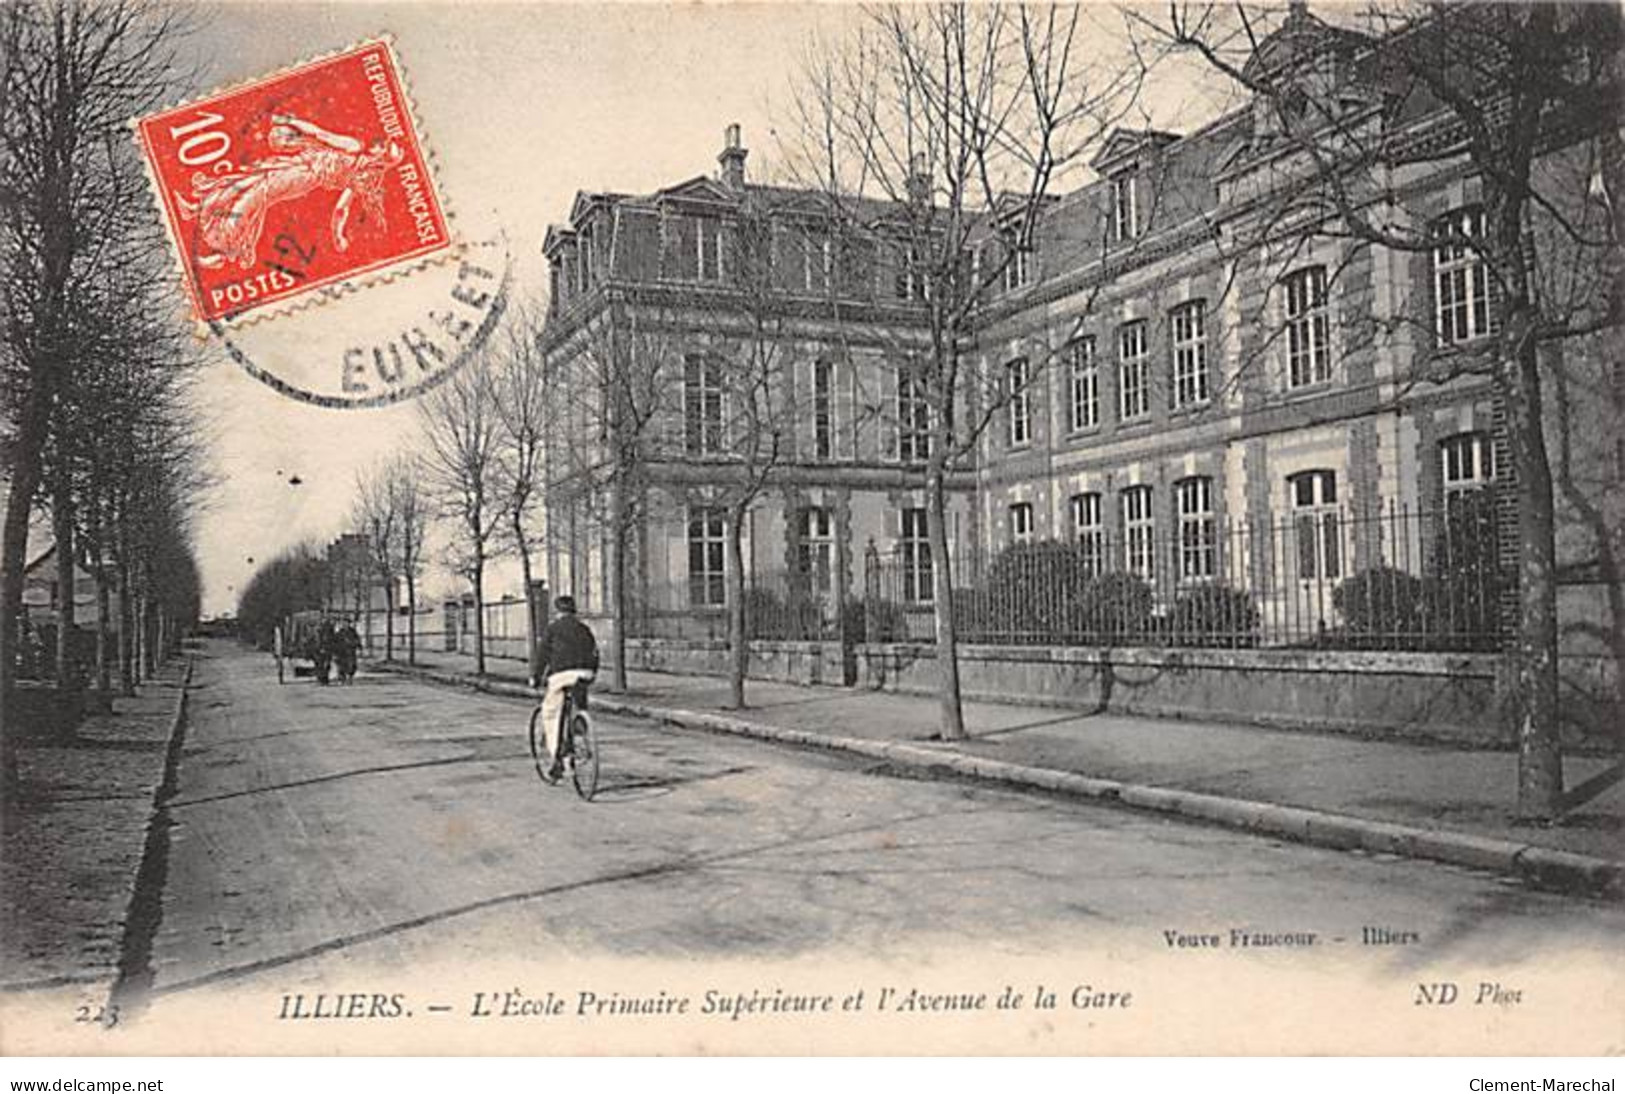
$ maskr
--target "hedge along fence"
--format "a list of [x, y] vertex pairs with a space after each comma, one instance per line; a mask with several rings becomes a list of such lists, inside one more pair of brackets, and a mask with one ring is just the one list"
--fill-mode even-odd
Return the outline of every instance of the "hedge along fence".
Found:
[[[745, 584], [745, 634], [749, 640], [828, 641], [839, 639], [842, 620], [827, 574], [776, 571], [749, 574]], [[633, 593], [628, 619], [628, 638], [717, 641], [728, 638], [728, 602], [733, 593], [730, 583], [680, 581], [647, 584]]]
[[[1173, 536], [1152, 525], [1128, 537], [1087, 533], [1072, 541], [1041, 541], [1012, 544], [979, 567], [975, 558], [955, 560], [954, 616], [962, 641], [995, 645], [1269, 647], [1414, 651], [1489, 651], [1501, 647], [1499, 604], [1505, 582], [1497, 547], [1491, 494], [1485, 491], [1460, 496], [1442, 510], [1422, 513], [1400, 508], [1354, 518], [1332, 508], [1286, 518], [1220, 526], [1216, 521], [1180, 521]], [[889, 553], [866, 552], [863, 606], [847, 610], [857, 624], [847, 632], [870, 642], [928, 642], [934, 639], [931, 560], [917, 543]]]

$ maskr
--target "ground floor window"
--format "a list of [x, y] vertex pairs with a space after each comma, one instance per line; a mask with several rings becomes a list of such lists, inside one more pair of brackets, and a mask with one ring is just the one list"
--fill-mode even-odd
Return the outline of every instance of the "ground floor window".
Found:
[[1149, 582], [1154, 578], [1154, 516], [1152, 508], [1152, 491], [1150, 486], [1135, 486], [1124, 490], [1121, 496], [1125, 556], [1124, 561], [1126, 571]]
[[726, 511], [719, 507], [696, 507], [691, 509], [688, 525], [688, 568], [690, 605], [694, 607], [720, 606], [726, 603], [725, 552]]
[[1217, 547], [1211, 478], [1203, 476], [1184, 479], [1175, 485], [1179, 533], [1180, 579], [1185, 580], [1209, 580], [1215, 575]]
[[1081, 553], [1084, 571], [1089, 576], [1097, 576], [1103, 572], [1105, 560], [1105, 535], [1101, 512], [1101, 496], [1097, 493], [1083, 493], [1071, 497], [1071, 508], [1073, 531]]
[[927, 511], [923, 508], [910, 508], [902, 511], [901, 535], [899, 545], [904, 600], [914, 603], [928, 603], [934, 600], [934, 569], [928, 533]]
[[1010, 522], [1012, 539], [1014, 543], [1027, 543], [1032, 541], [1034, 528], [1034, 513], [1032, 504], [1027, 502], [1021, 502], [1010, 506]]
[[1481, 489], [1491, 484], [1494, 478], [1493, 447], [1490, 437], [1482, 432], [1467, 432], [1445, 438], [1440, 444], [1442, 481], [1447, 501], [1453, 501], [1456, 495]]
[[799, 573], [808, 579], [812, 591], [825, 594], [830, 591], [834, 552], [833, 515], [827, 507], [807, 506], [800, 510], [797, 518], [798, 530], [797, 552]]
[[1300, 580], [1338, 580], [1342, 575], [1340, 516], [1337, 507], [1337, 485], [1335, 471], [1315, 470], [1295, 474], [1288, 479], [1292, 512], [1298, 574]]

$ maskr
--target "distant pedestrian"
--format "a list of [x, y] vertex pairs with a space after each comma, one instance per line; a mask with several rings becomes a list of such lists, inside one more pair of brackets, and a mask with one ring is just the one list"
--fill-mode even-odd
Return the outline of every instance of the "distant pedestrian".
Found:
[[358, 651], [363, 643], [350, 620], [345, 620], [339, 628], [335, 637], [335, 657], [338, 676], [341, 683], [348, 684], [352, 682], [357, 670]]
[[324, 618], [319, 625], [314, 640], [312, 655], [317, 683], [324, 686], [328, 684], [336, 645], [336, 634], [331, 620]]

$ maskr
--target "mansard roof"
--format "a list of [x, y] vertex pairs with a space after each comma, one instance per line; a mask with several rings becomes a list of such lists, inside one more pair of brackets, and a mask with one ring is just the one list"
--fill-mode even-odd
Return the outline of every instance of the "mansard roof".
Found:
[[899, 213], [898, 203], [883, 199], [842, 195], [834, 197], [820, 189], [759, 184], [749, 184], [748, 190], [771, 201], [774, 209], [820, 216], [829, 214], [833, 204], [839, 204], [858, 219], [870, 224], [878, 223]]
[[[1215, 209], [1219, 198], [1214, 180], [1218, 165], [1244, 143], [1250, 123], [1250, 112], [1243, 110], [1225, 116], [1187, 136], [1171, 139], [1172, 135], [1158, 132], [1157, 146], [1162, 150], [1154, 167], [1142, 173], [1141, 209], [1147, 235], [1199, 219]], [[1063, 276], [1101, 259], [1111, 226], [1111, 186], [1104, 176], [1064, 195], [1047, 207], [1037, 227], [1038, 248], [1044, 255], [1045, 278]]]

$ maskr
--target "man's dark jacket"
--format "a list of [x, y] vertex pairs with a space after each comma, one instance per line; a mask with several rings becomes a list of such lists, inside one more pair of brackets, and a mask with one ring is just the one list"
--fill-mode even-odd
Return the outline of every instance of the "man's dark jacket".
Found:
[[547, 627], [537, 652], [538, 665], [549, 674], [580, 669], [596, 672], [599, 666], [599, 654], [593, 633], [572, 614], [562, 614]]

